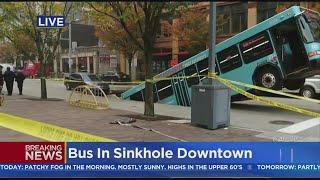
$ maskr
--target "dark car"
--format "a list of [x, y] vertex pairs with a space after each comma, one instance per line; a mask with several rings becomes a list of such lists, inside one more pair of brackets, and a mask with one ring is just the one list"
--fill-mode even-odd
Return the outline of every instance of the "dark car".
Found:
[[125, 73], [121, 72], [119, 74], [120, 79], [119, 77], [119, 81], [124, 82], [130, 82], [131, 80], [129, 75]]
[[113, 71], [108, 71], [104, 74], [101, 74], [101, 80], [110, 82], [113, 81], [117, 81], [115, 82], [119, 81], [120, 77], [117, 72]]
[[130, 79], [129, 75], [122, 72], [116, 73], [118, 72], [112, 71], [108, 71], [107, 73], [103, 74], [101, 74], [101, 78], [103, 81], [107, 81], [109, 82], [113, 81], [117, 82], [121, 81], [119, 82], [129, 82], [130, 80]]
[[[76, 88], [77, 86], [84, 85], [94, 85], [98, 86], [107, 94], [109, 94], [110, 90], [109, 84], [101, 82], [101, 80], [98, 76], [94, 74], [84, 73], [72, 73], [67, 75], [66, 74], [64, 83], [65, 85], [67, 90], [70, 90]], [[69, 80], [71, 81], [68, 81]]]

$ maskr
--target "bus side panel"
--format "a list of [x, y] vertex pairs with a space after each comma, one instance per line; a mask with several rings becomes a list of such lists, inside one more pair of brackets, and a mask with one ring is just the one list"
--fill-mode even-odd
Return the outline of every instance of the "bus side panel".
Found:
[[[257, 68], [263, 66], [267, 64], [273, 64], [279, 68], [280, 70], [279, 63], [276, 64], [272, 63], [272, 58], [276, 56], [276, 55], [275, 51], [274, 53], [254, 61], [248, 64], [244, 64], [240, 67], [231, 71], [228, 72], [220, 75], [222, 78], [230, 80], [242, 82], [248, 84], [253, 84], [253, 76]], [[237, 93], [233, 91], [232, 91], [231, 95], [235, 95], [239, 93]], [[244, 90], [250, 90], [249, 88], [239, 87], [242, 88]]]

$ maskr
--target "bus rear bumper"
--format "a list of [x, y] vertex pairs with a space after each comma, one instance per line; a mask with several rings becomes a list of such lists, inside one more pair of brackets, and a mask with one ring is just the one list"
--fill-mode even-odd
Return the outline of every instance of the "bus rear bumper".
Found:
[[309, 66], [305, 67], [305, 68], [290, 74], [287, 77], [287, 79], [298, 79], [311, 77], [315, 75], [320, 75], [320, 59], [316, 60], [310, 61]]
[[315, 70], [316, 71], [320, 71], [320, 59], [315, 60], [311, 61], [310, 62], [310, 66], [312, 71]]
[[320, 75], [320, 59], [315, 60], [311, 61], [310, 62], [310, 67], [308, 72], [304, 74], [306, 74], [306, 77], [310, 77], [316, 75]]

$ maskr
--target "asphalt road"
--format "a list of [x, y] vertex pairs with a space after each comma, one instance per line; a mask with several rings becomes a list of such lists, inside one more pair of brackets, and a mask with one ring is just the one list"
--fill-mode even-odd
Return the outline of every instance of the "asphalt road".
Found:
[[[231, 126], [247, 129], [255, 130], [261, 132], [260, 137], [271, 138], [277, 141], [320, 141], [320, 119], [314, 119], [312, 117], [297, 113], [272, 107], [249, 100], [233, 103], [231, 104]], [[184, 118], [188, 121], [190, 121], [190, 107], [173, 106], [160, 104], [156, 106], [156, 113], [163, 115], [176, 115]], [[48, 80], [47, 85], [48, 97], [53, 98], [66, 99], [70, 91], [66, 91], [65, 87], [62, 82]], [[320, 112], [320, 104], [317, 104], [289, 98], [271, 98], [274, 100], [306, 109], [316, 112]], [[24, 85], [24, 94], [32, 96], [40, 97], [40, 80], [36, 80], [26, 79]], [[118, 107], [122, 107], [127, 106], [124, 110], [140, 112], [143, 111], [143, 103], [137, 102], [123, 101], [121, 106], [118, 102]], [[14, 94], [17, 94], [18, 91], [15, 83]], [[133, 107], [128, 109], [129, 106]]]

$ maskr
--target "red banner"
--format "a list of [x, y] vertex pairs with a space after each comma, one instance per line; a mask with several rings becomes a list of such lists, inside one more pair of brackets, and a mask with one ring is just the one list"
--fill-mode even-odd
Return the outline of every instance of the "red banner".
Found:
[[64, 163], [65, 159], [65, 143], [61, 142], [0, 142], [0, 163]]

